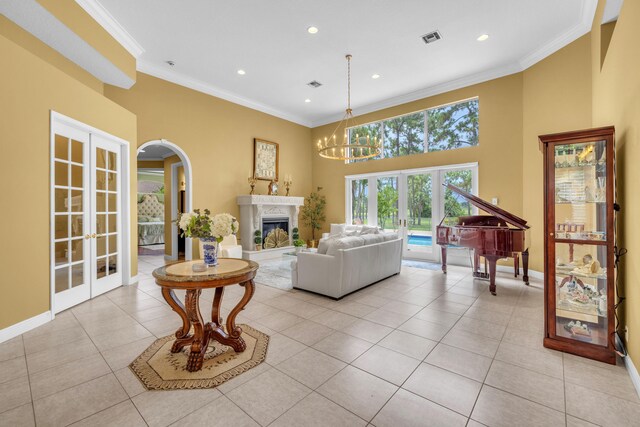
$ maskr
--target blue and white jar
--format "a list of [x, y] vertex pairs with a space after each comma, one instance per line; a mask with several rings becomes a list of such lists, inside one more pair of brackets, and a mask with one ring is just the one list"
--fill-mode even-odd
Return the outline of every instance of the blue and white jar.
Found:
[[204, 262], [208, 267], [210, 267], [218, 265], [218, 253], [217, 255], [218, 248], [218, 244], [216, 239], [212, 237], [206, 238], [200, 238], [202, 245], [204, 253], [202, 255]]

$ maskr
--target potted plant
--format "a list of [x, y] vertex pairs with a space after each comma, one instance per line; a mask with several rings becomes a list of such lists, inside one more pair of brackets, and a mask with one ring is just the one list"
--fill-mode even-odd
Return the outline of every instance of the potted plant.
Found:
[[296, 253], [300, 252], [305, 246], [306, 248], [306, 244], [304, 240], [298, 238], [293, 240], [293, 243], [296, 249], [295, 250]]
[[262, 241], [261, 232], [259, 229], [254, 231], [254, 239], [255, 247], [256, 251], [260, 251], [262, 246]]
[[308, 241], [308, 246], [314, 249], [317, 245], [317, 241], [315, 238], [315, 232], [320, 230], [325, 220], [325, 215], [326, 197], [320, 194], [321, 187], [318, 187], [316, 192], [312, 192], [308, 198], [307, 197], [301, 210], [303, 223], [311, 229], [312, 239]]

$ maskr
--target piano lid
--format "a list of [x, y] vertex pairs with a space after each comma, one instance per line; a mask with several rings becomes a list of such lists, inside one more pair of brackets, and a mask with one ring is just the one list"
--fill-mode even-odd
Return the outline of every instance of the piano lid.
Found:
[[449, 189], [462, 196], [475, 206], [482, 210], [495, 216], [505, 221], [518, 229], [527, 229], [531, 228], [527, 225], [527, 221], [477, 197], [457, 187], [450, 184], [443, 184]]

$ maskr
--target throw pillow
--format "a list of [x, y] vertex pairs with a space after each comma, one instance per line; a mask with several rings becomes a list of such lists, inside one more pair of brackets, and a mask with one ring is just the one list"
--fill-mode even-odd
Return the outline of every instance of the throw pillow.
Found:
[[378, 227], [374, 226], [362, 226], [362, 228], [360, 231], [360, 235], [373, 234], [379, 234], [379, 230]]
[[330, 229], [330, 235], [338, 235], [345, 232], [345, 229], [346, 225], [344, 224], [331, 224]]

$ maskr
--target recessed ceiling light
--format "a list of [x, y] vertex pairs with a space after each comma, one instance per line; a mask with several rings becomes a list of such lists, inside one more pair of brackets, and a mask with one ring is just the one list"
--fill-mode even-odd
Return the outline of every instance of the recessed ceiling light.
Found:
[[238, 69], [237, 72], [240, 75], [244, 75], [247, 73], [242, 69]]
[[476, 39], [479, 41], [484, 41], [488, 39], [489, 37], [489, 35], [487, 34], [483, 34], [481, 35]]
[[307, 100], [306, 98], [304, 102], [306, 103], [310, 103], [311, 101], [311, 100], [307, 98]]
[[370, 77], [373, 79], [377, 79], [380, 78], [380, 75], [378, 74], [374, 74]]
[[309, 34], [315, 34], [319, 32], [318, 28], [314, 26], [309, 26], [307, 30]]

